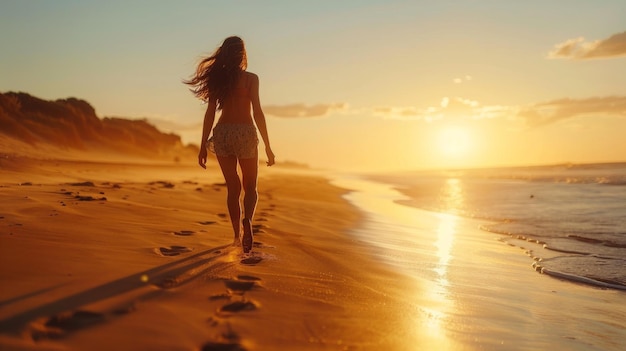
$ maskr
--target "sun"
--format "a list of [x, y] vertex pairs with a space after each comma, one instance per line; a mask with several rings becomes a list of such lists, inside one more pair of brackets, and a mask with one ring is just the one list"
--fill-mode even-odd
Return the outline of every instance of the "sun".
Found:
[[451, 158], [456, 158], [464, 156], [468, 154], [472, 145], [471, 137], [469, 131], [465, 128], [453, 126], [443, 128], [439, 133], [437, 141], [440, 152], [444, 155]]

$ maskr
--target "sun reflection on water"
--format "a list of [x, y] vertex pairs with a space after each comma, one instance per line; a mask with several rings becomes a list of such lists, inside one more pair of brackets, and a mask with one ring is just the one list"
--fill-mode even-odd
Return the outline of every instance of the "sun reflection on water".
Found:
[[361, 239], [371, 243], [380, 249], [379, 256], [388, 263], [413, 277], [420, 285], [416, 291], [415, 306], [420, 313], [412, 317], [410, 322], [424, 349], [455, 350], [458, 346], [449, 334], [451, 325], [455, 323], [454, 317], [457, 306], [453, 291], [455, 283], [450, 277], [450, 268], [454, 263], [455, 242], [460, 224], [456, 215], [463, 208], [465, 200], [463, 184], [460, 179], [452, 177], [444, 182], [439, 190], [439, 212], [430, 212], [399, 204], [397, 201], [408, 198], [389, 185], [353, 179], [347, 181], [345, 187], [358, 190], [345, 196], [367, 213], [367, 226], [356, 232]]
[[[448, 271], [450, 264], [453, 259], [452, 251], [456, 235], [457, 217], [449, 213], [439, 213], [435, 216], [438, 219], [437, 234], [433, 245], [436, 249], [435, 253], [437, 261], [433, 269], [436, 274], [434, 281], [429, 286], [428, 296], [432, 301], [431, 307], [423, 309], [427, 314], [426, 325], [431, 336], [437, 339], [445, 339], [445, 327], [446, 321], [454, 307], [454, 301], [450, 294], [449, 288]], [[457, 178], [449, 178], [440, 191], [440, 202], [443, 210], [451, 211], [463, 207], [463, 193], [461, 183]]]
[[437, 232], [437, 239], [434, 244], [437, 249], [438, 264], [434, 269], [438, 274], [441, 281], [446, 281], [446, 276], [448, 264], [452, 257], [451, 252], [454, 240], [456, 221], [456, 217], [452, 215], [442, 213], [437, 216], [440, 220]]
[[457, 214], [464, 209], [465, 202], [464, 197], [464, 193], [461, 181], [457, 178], [448, 178], [440, 190], [438, 201], [440, 210], [447, 213]]

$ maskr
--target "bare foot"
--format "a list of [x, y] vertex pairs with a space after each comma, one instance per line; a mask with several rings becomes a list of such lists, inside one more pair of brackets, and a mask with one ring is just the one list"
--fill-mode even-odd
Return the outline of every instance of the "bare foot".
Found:
[[234, 237], [232, 245], [236, 247], [240, 247], [241, 245], [241, 240], [239, 236], [235, 237]]
[[250, 220], [246, 218], [245, 217], [242, 221], [243, 230], [244, 232], [242, 240], [242, 244], [243, 250], [244, 253], [248, 253], [252, 248], [253, 244], [253, 239], [252, 228]]

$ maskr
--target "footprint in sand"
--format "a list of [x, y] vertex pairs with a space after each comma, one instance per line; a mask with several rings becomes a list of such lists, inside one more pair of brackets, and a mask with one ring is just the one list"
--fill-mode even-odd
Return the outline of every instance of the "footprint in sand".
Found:
[[229, 292], [226, 293], [216, 294], [209, 297], [209, 300], [230, 300], [233, 296], [233, 294], [242, 295], [246, 292], [251, 290], [259, 286], [257, 282], [261, 280], [261, 278], [256, 277], [248, 275], [239, 275], [234, 279], [225, 280], [224, 283]]
[[104, 314], [95, 312], [79, 310], [73, 312], [57, 314], [49, 318], [43, 325], [41, 329], [38, 328], [33, 331], [32, 336], [35, 341], [43, 338], [50, 338], [57, 339], [66, 335], [67, 333], [75, 331], [97, 324], [104, 322], [106, 318]]
[[237, 333], [233, 331], [229, 324], [227, 324], [227, 330], [222, 333], [219, 337], [219, 341], [215, 341], [207, 343], [201, 348], [201, 351], [215, 350], [234, 351], [246, 351], [239, 343], [240, 337]]
[[270, 227], [269, 226], [264, 224], [254, 224], [253, 226], [252, 224], [253, 232], [253, 233], [257, 234], [259, 233], [263, 233], [267, 232], [264, 230]]
[[253, 244], [253, 247], [258, 249], [265, 248], [274, 248], [276, 247], [270, 246], [268, 246], [263, 243], [259, 241], [255, 241]]
[[250, 265], [254, 265], [260, 263], [263, 259], [262, 257], [258, 256], [252, 256], [242, 259], [240, 262], [243, 264]]
[[175, 230], [174, 235], [181, 236], [190, 236], [194, 234], [196, 232], [189, 230], [182, 230], [180, 231], [176, 231]]
[[217, 327], [221, 322], [220, 320], [215, 317], [209, 317], [207, 320], [207, 322], [210, 326], [215, 327]]
[[261, 278], [253, 276], [247, 275], [239, 275], [238, 274], [237, 279], [241, 280], [254, 281], [260, 281], [261, 279]]
[[75, 186], [93, 187], [95, 187], [95, 184], [93, 182], [89, 181], [86, 181], [84, 182], [69, 183], [66, 185]]
[[215, 221], [201, 221], [199, 222], [198, 223], [198, 224], [205, 225], [210, 225], [218, 223]]
[[235, 293], [243, 294], [244, 292], [249, 291], [258, 286], [257, 281], [261, 280], [255, 277], [249, 276], [238, 276], [237, 279], [227, 280], [224, 282], [226, 287], [230, 292]]
[[158, 282], [153, 283], [153, 285], [162, 289], [170, 289], [180, 285], [181, 284], [181, 280], [179, 278], [175, 277], [167, 277], [169, 278], [165, 278]]
[[134, 302], [133, 302], [126, 306], [120, 307], [112, 311], [112, 314], [120, 316], [121, 315], [125, 315], [130, 313], [136, 311], [136, 306]]
[[172, 183], [167, 181], [154, 181], [147, 184], [152, 185], [158, 185], [162, 187], [163, 188], [173, 188], [176, 186]]
[[226, 343], [215, 342], [211, 342], [206, 344], [202, 347], [201, 351], [245, 351], [247, 350], [240, 345], [241, 344], [236, 343], [224, 342]]
[[255, 284], [256, 285], [254, 281], [245, 281], [233, 280], [224, 281], [227, 288], [228, 289], [234, 293], [240, 293], [240, 294], [250, 290], [254, 288]]
[[250, 311], [255, 310], [257, 309], [257, 305], [253, 302], [244, 300], [245, 301], [236, 301], [225, 305], [221, 307], [220, 306], [219, 312], [235, 313], [245, 311]]
[[192, 250], [187, 247], [183, 246], [170, 246], [169, 248], [167, 247], [159, 247], [158, 252], [163, 256], [176, 256], [181, 254], [182, 253], [190, 252]]
[[99, 198], [88, 195], [87, 196], [79, 195], [75, 195], [77, 196], [73, 197], [79, 201], [107, 201], [107, 198], [105, 197], [101, 197]]

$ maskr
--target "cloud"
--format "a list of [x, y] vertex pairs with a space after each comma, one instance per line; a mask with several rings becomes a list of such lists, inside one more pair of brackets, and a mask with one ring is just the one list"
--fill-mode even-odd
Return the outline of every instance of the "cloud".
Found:
[[394, 107], [385, 106], [381, 107], [376, 107], [372, 108], [372, 112], [377, 116], [390, 117], [413, 117], [417, 116], [421, 113], [417, 108], [413, 107]]
[[533, 128], [543, 126], [563, 120], [576, 117], [606, 116], [621, 117], [626, 117], [626, 96], [609, 96], [607, 97], [593, 97], [582, 99], [565, 98], [523, 106], [508, 105], [481, 105], [478, 101], [457, 97], [452, 98], [443, 97], [439, 105], [420, 109], [416, 107], [375, 107], [372, 112], [376, 115], [391, 119], [408, 120], [419, 120], [430, 122], [446, 119], [482, 120], [493, 119], [504, 119], [523, 122], [528, 127]]
[[278, 117], [290, 118], [309, 117], [320, 117], [325, 116], [333, 112], [343, 111], [347, 111], [349, 105], [345, 103], [317, 104], [313, 105], [306, 105], [302, 103], [295, 103], [297, 104], [279, 105], [271, 105], [263, 106], [263, 109], [266, 114]]
[[424, 109], [420, 109], [416, 107], [377, 107], [373, 108], [373, 114], [392, 119], [415, 120], [423, 120], [427, 122], [431, 122], [446, 118], [467, 118], [471, 119], [492, 118], [495, 113], [493, 108], [488, 106], [481, 106], [477, 101], [458, 97], [451, 98], [449, 97], [443, 97], [439, 106], [432, 106]]
[[565, 98], [536, 104], [519, 109], [516, 116], [525, 120], [529, 127], [537, 127], [553, 123], [558, 121], [581, 116], [594, 116], [598, 115], [626, 117], [626, 96], [611, 96], [607, 97], [595, 97], [583, 99], [575, 99]]
[[466, 75], [462, 78], [454, 78], [453, 81], [456, 84], [460, 84], [464, 82], [465, 81], [470, 81], [472, 80], [472, 76], [468, 75]]
[[588, 59], [617, 57], [626, 56], [626, 31], [615, 34], [606, 39], [588, 42], [582, 37], [566, 40], [566, 41], [555, 45], [554, 49], [548, 54], [548, 58], [555, 59], [576, 59], [583, 60]]
[[[326, 116], [335, 113], [358, 115], [372, 114], [386, 119], [405, 120], [417, 120], [429, 123], [441, 120], [489, 120], [494, 119], [516, 121], [523, 124], [527, 128], [534, 128], [546, 125], [574, 117], [609, 116], [626, 117], [626, 96], [593, 97], [580, 99], [565, 98], [525, 105], [484, 105], [475, 100], [461, 97], [450, 97], [446, 96], [441, 98], [438, 104], [424, 108], [415, 106], [380, 106], [365, 108], [352, 108], [346, 103], [337, 103], [308, 105], [301, 103], [282, 105], [268, 105], [263, 107], [266, 114], [283, 118], [310, 118]], [[184, 126], [161, 120], [149, 120], [163, 130], [168, 131], [172, 130], [177, 131], [201, 128], [198, 124]]]

